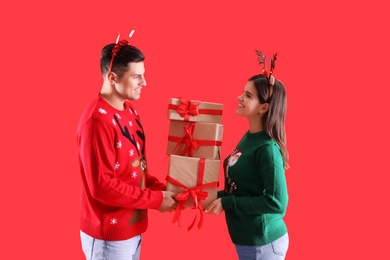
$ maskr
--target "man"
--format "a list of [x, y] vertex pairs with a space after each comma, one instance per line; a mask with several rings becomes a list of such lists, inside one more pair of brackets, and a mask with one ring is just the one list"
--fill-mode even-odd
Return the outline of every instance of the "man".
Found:
[[99, 94], [86, 108], [80, 120], [77, 130], [77, 144], [82, 184], [81, 189], [81, 215], [80, 226], [82, 248], [87, 259], [99, 259], [116, 260], [139, 259], [141, 239], [141, 234], [146, 231], [148, 223], [147, 214], [147, 209], [157, 209], [162, 212], [171, 211], [175, 209], [177, 205], [173, 198], [174, 194], [165, 190], [165, 185], [148, 173], [145, 152], [145, 135], [137, 112], [129, 100], [139, 100], [142, 88], [146, 86], [144, 62], [144, 55], [139, 49], [128, 44], [124, 39], [115, 44], [109, 44], [102, 49], [100, 61], [100, 66], [104, 82]]

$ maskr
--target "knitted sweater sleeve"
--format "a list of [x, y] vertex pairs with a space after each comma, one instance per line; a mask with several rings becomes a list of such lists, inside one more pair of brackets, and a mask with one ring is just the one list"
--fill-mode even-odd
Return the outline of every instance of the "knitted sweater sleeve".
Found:
[[114, 139], [114, 134], [107, 124], [93, 119], [86, 121], [79, 131], [78, 138], [79, 159], [81, 163], [83, 173], [83, 184], [92, 197], [97, 200], [106, 205], [137, 209], [158, 209], [162, 203], [163, 195], [161, 191], [156, 191], [146, 188], [144, 190], [134, 185], [130, 185], [115, 177], [114, 167], [115, 157], [115, 151], [112, 142]]
[[283, 162], [281, 156], [280, 151], [275, 144], [270, 144], [262, 147], [256, 154], [256, 159], [259, 172], [261, 179], [263, 189], [260, 191], [259, 196], [254, 196], [250, 197], [246, 196], [228, 196], [222, 197], [222, 206], [225, 211], [233, 210], [239, 214], [264, 214], [271, 213], [276, 214], [281, 213], [285, 213], [287, 208], [288, 198], [286, 182], [284, 172]]
[[154, 190], [166, 190], [166, 185], [158, 180], [156, 177], [151, 175], [152, 174], [146, 173], [148, 174], [145, 174], [146, 181], [146, 185], [149, 189]]
[[217, 192], [217, 198], [220, 198], [226, 196], [225, 191], [223, 190], [221, 190]]

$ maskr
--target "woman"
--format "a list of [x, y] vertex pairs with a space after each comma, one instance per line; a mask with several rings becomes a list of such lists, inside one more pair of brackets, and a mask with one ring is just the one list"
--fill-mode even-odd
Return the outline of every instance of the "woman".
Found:
[[264, 65], [263, 74], [256, 75], [250, 78], [245, 86], [244, 93], [238, 97], [239, 103], [236, 113], [248, 119], [249, 129], [235, 148], [224, 161], [225, 181], [224, 190], [218, 192], [218, 197], [204, 212], [212, 214], [219, 214], [224, 211], [230, 236], [236, 248], [237, 253], [240, 260], [258, 259], [277, 260], [284, 259], [288, 248], [289, 240], [285, 223], [282, 218], [285, 216], [288, 200], [287, 188], [284, 170], [288, 168], [288, 153], [286, 147], [285, 129], [284, 125], [286, 112], [286, 93], [283, 84], [272, 76], [276, 54], [271, 62], [271, 70], [268, 74]]

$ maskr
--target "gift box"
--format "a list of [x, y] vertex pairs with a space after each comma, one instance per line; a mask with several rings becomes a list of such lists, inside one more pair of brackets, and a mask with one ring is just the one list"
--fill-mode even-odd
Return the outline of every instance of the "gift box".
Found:
[[179, 206], [181, 206], [192, 208], [196, 208], [196, 202], [199, 208], [205, 209], [213, 201], [217, 198], [217, 194], [220, 165], [220, 160], [189, 157], [174, 155], [170, 155], [170, 159], [167, 180], [166, 190], [178, 194], [175, 199], [179, 201]]
[[210, 159], [220, 159], [220, 156], [223, 132], [224, 128], [222, 124], [197, 122], [198, 123], [173, 120], [170, 120], [169, 132], [167, 150], [168, 155], [172, 154], [177, 155]]
[[197, 122], [222, 123], [222, 115], [223, 105], [218, 103], [205, 102], [201, 101], [193, 100], [188, 100], [184, 98], [170, 98], [168, 106], [168, 119], [173, 120]]

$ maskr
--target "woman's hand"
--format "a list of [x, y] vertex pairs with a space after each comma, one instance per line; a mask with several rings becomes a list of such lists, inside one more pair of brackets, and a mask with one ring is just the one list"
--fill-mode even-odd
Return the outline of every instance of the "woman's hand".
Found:
[[214, 214], [219, 215], [223, 210], [221, 200], [221, 198], [219, 198], [215, 200], [203, 211], [206, 213], [210, 214]]

